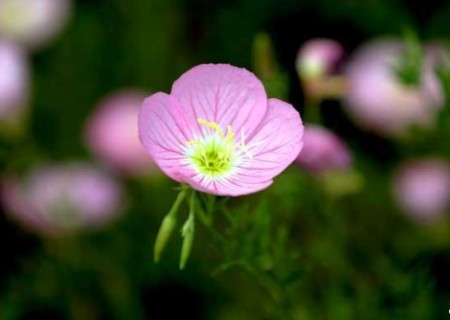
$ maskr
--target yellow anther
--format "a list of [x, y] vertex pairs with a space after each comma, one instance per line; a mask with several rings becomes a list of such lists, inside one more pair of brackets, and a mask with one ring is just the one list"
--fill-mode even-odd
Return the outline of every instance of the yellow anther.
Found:
[[198, 144], [201, 142], [197, 140], [189, 140], [191, 141], [187, 141], [185, 144], [189, 146], [192, 145]]
[[227, 141], [235, 143], [234, 142], [234, 135], [231, 125], [228, 125], [227, 128], [227, 138], [226, 136]]
[[210, 121], [205, 120], [201, 118], [199, 118], [198, 121], [199, 124], [204, 125], [210, 128], [215, 131], [215, 132], [219, 134], [219, 136], [223, 138], [224, 136], [224, 134], [222, 130], [218, 124], [216, 122]]

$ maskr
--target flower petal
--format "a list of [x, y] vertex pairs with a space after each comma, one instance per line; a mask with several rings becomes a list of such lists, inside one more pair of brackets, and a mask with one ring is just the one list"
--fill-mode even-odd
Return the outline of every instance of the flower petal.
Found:
[[267, 179], [272, 178], [280, 173], [296, 159], [303, 146], [303, 134], [304, 128], [299, 113], [289, 104], [277, 99], [269, 99], [268, 104], [268, 111], [265, 116], [259, 127], [255, 130], [255, 134], [246, 142], [247, 150], [252, 157], [239, 166], [247, 175], [261, 179]]
[[237, 174], [229, 179], [226, 178], [213, 180], [207, 177], [199, 175], [195, 175], [190, 177], [185, 181], [196, 190], [203, 192], [221, 196], [239, 196], [254, 193], [262, 190], [271, 185], [273, 181], [271, 178], [267, 180], [262, 179], [258, 181], [252, 177]]
[[267, 111], [267, 97], [263, 85], [254, 74], [245, 69], [223, 64], [204, 64], [193, 68], [182, 75], [173, 85], [171, 95], [178, 100], [191, 123], [196, 124], [198, 133], [204, 136], [211, 132], [209, 127], [198, 125], [198, 119], [203, 119], [207, 121], [217, 123], [226, 132], [227, 126], [231, 125], [236, 135], [244, 131], [249, 135], [259, 124]]
[[184, 155], [184, 147], [186, 142], [192, 139], [193, 136], [190, 130], [192, 126], [186, 118], [185, 112], [176, 99], [164, 93], [159, 92], [145, 99], [140, 111], [138, 125], [140, 139], [146, 149], [163, 172], [173, 179], [179, 182], [184, 182], [184, 176], [192, 174], [190, 169], [183, 165]]
[[254, 134], [246, 144], [251, 158], [246, 158], [232, 174], [228, 177], [213, 180], [203, 176], [195, 175], [188, 178], [186, 182], [198, 190], [218, 195], [237, 196], [253, 193], [266, 188], [273, 182], [273, 178], [280, 173], [290, 164], [296, 159], [303, 145], [302, 137], [303, 135], [303, 125], [299, 114], [291, 105], [276, 99], [269, 99], [267, 112], [261, 123], [254, 132]]

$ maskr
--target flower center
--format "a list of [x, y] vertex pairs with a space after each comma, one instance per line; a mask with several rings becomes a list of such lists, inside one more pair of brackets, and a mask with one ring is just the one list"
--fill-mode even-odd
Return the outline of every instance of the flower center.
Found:
[[227, 126], [227, 130], [226, 135], [217, 123], [199, 118], [198, 123], [211, 129], [213, 133], [203, 138], [186, 142], [186, 155], [188, 163], [199, 173], [212, 179], [224, 177], [232, 172], [243, 159], [243, 155], [251, 156], [247, 150], [243, 141], [236, 143], [235, 139], [235, 135], [231, 126]]

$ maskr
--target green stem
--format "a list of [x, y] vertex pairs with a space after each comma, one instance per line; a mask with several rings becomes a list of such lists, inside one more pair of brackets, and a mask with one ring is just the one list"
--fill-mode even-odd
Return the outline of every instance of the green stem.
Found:
[[320, 124], [321, 122], [320, 101], [317, 97], [306, 96], [305, 101], [305, 118], [307, 123], [315, 123]]
[[186, 197], [188, 193], [191, 189], [188, 187], [184, 185], [182, 185], [181, 188], [181, 190], [176, 199], [171, 209], [168, 214], [168, 215], [175, 218], [179, 210], [179, 207]]

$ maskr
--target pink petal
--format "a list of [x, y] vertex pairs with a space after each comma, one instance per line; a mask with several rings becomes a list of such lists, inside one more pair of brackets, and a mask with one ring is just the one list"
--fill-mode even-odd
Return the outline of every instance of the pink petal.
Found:
[[242, 163], [234, 174], [227, 179], [210, 180], [199, 175], [187, 179], [187, 182], [197, 189], [202, 191], [219, 195], [235, 196], [253, 193], [266, 188], [273, 182], [273, 178], [280, 173], [290, 164], [296, 159], [303, 145], [302, 139], [303, 133], [303, 125], [299, 114], [291, 105], [276, 99], [268, 99], [268, 111], [260, 124], [255, 130], [253, 136], [245, 143], [252, 157], [247, 159]]
[[198, 118], [218, 123], [224, 132], [229, 124], [237, 135], [243, 130], [247, 133], [252, 133], [261, 121], [267, 111], [267, 97], [263, 86], [254, 74], [244, 69], [224, 64], [204, 64], [193, 68], [182, 75], [173, 85], [171, 95], [178, 100], [191, 124], [195, 124], [199, 133], [206, 135], [211, 131], [206, 127], [198, 124]]
[[192, 174], [188, 168], [182, 165], [184, 157], [184, 147], [186, 142], [193, 139], [193, 135], [191, 131], [192, 123], [188, 122], [185, 111], [180, 105], [176, 99], [164, 93], [160, 92], [146, 98], [140, 111], [138, 125], [140, 139], [146, 149], [163, 172], [173, 179], [179, 182], [183, 182], [186, 175]]
[[263, 181], [258, 181], [252, 176], [246, 176], [242, 174], [237, 174], [230, 179], [222, 179], [212, 180], [199, 175], [192, 176], [185, 181], [196, 190], [203, 192], [221, 196], [239, 196], [254, 193], [263, 190], [272, 184], [273, 180], [271, 179], [260, 179]]
[[260, 125], [256, 130], [256, 134], [246, 143], [252, 158], [245, 162], [241, 167], [249, 171], [248, 173], [260, 177], [274, 177], [280, 173], [296, 159], [303, 146], [302, 138], [304, 129], [299, 113], [289, 104], [277, 99], [268, 99], [268, 111]]

